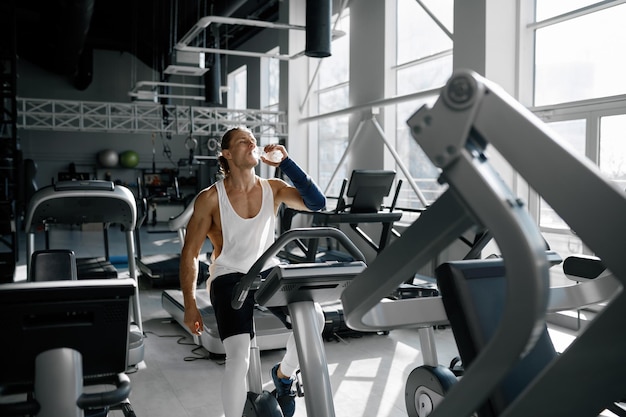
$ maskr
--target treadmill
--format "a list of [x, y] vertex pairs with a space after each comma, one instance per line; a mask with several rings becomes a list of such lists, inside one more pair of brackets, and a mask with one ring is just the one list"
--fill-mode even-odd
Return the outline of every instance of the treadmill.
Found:
[[[112, 224], [122, 225], [126, 242], [129, 276], [137, 283], [135, 257], [136, 253], [134, 235], [137, 216], [135, 197], [129, 189], [109, 181], [97, 180], [85, 181], [60, 181], [55, 184], [40, 189], [31, 197], [25, 218], [27, 262], [27, 280], [31, 281], [31, 259], [35, 249], [35, 234], [43, 229], [46, 233], [46, 250], [50, 245], [48, 234], [50, 225], [70, 225], [92, 223], [103, 223], [106, 257], [93, 259], [87, 258], [77, 259], [78, 279], [117, 279], [117, 271], [108, 260], [108, 248], [107, 229]], [[144, 356], [143, 331], [139, 300], [138, 285], [135, 285], [135, 293], [132, 299], [132, 325], [130, 330], [128, 362], [129, 366], [136, 365], [142, 361]]]
[[[172, 287], [179, 288], [179, 275], [180, 253], [142, 255], [140, 246], [139, 227], [138, 225], [136, 237], [138, 243], [137, 260], [137, 265], [143, 277], [147, 278], [153, 287]], [[170, 218], [168, 222], [168, 231], [177, 233], [181, 243], [181, 250], [184, 239], [185, 228], [193, 212], [195, 197], [178, 216]], [[198, 284], [205, 282], [208, 277], [208, 264], [199, 260]], [[142, 214], [138, 223], [139, 226], [145, 221], [148, 211], [146, 199], [141, 199], [142, 209]]]
[[[272, 350], [285, 348], [288, 338], [292, 331], [286, 328], [280, 320], [266, 308], [257, 305], [254, 315], [256, 339], [260, 350]], [[202, 316], [204, 328], [200, 336], [193, 336], [194, 342], [203, 347], [213, 355], [224, 355], [225, 351], [219, 336], [215, 317], [207, 288], [197, 289], [196, 296], [196, 302]], [[161, 299], [163, 308], [187, 331], [191, 334], [184, 323], [184, 305], [182, 291], [175, 289], [163, 290]]]
[[[265, 308], [257, 306], [254, 314], [258, 347], [262, 350], [282, 349], [286, 346], [287, 340], [292, 331], [285, 328], [284, 324], [273, 314]], [[225, 353], [217, 328], [215, 317], [207, 288], [198, 288], [196, 295], [196, 301], [204, 322], [204, 328], [200, 336], [193, 336], [194, 342], [203, 347], [212, 354], [221, 355]], [[167, 289], [162, 292], [161, 302], [163, 307], [186, 331], [191, 334], [184, 323], [184, 305], [182, 291], [178, 289]], [[187, 224], [193, 213], [195, 198], [180, 215], [172, 218], [168, 222], [169, 230], [177, 232], [181, 243], [181, 249], [184, 242]], [[180, 254], [170, 256], [166, 255], [155, 255], [155, 257], [161, 256], [161, 262], [170, 262], [175, 261], [176, 265], [175, 275], [178, 282], [178, 269]], [[199, 273], [198, 283], [204, 282], [208, 276], [208, 266], [202, 261]], [[149, 266], [153, 274], [157, 270], [154, 263], [149, 265], [145, 263], [146, 257], [138, 261], [141, 270], [145, 274]], [[206, 273], [202, 281], [203, 269]]]

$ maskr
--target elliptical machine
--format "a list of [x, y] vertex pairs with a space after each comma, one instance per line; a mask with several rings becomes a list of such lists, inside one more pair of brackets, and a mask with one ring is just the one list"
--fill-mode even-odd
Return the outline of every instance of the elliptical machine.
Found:
[[[253, 265], [240, 281], [233, 294], [232, 307], [239, 310], [250, 291], [255, 291], [254, 298], [259, 305], [267, 307], [287, 306], [291, 319], [304, 385], [307, 391], [305, 398], [307, 417], [335, 417], [335, 412], [325, 352], [317, 317], [319, 303], [336, 301], [354, 277], [366, 268], [364, 255], [340, 230], [329, 227], [292, 229], [282, 234]], [[356, 261], [348, 262], [309, 263], [288, 265], [282, 264], [273, 268], [265, 280], [261, 280], [259, 273], [267, 260], [274, 256], [289, 243], [298, 239], [318, 239], [321, 238], [332, 238], [338, 241]], [[282, 413], [275, 396], [271, 393], [262, 390], [260, 358], [260, 352], [253, 339], [248, 376], [249, 391], [244, 410], [244, 417], [282, 417]]]

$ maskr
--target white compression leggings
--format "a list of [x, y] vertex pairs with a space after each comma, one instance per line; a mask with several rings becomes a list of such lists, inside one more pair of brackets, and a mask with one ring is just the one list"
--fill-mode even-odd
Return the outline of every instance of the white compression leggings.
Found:
[[[248, 333], [232, 336], [224, 339], [223, 343], [226, 356], [225, 367], [222, 383], [222, 400], [225, 417], [241, 417], [245, 404], [247, 393], [247, 375], [250, 359], [250, 337]], [[288, 339], [286, 347], [286, 352], [281, 362], [281, 372], [286, 375], [293, 375], [298, 368], [299, 364], [293, 332]], [[315, 304], [318, 320], [318, 327], [321, 334], [325, 323], [323, 311], [319, 305]]]

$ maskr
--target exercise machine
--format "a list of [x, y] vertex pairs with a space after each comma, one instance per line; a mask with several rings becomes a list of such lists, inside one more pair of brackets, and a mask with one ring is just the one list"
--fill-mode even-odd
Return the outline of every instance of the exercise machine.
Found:
[[[232, 306], [236, 309], [241, 308], [250, 291], [255, 291], [254, 298], [259, 305], [266, 307], [287, 307], [293, 328], [304, 387], [306, 391], [305, 398], [307, 417], [335, 417], [335, 412], [326, 357], [317, 317], [320, 303], [336, 301], [355, 276], [366, 268], [364, 255], [339, 229], [324, 227], [293, 229], [284, 233], [267, 249], [242, 278], [233, 293]], [[273, 268], [265, 280], [260, 281], [260, 273], [266, 261], [274, 256], [286, 245], [294, 240], [305, 238], [331, 238], [337, 240], [355, 260], [350, 262], [311, 263], [290, 265], [280, 264]], [[253, 343], [248, 377], [249, 391], [244, 412], [245, 416], [282, 416], [276, 398], [269, 393], [262, 391], [260, 368], [260, 356], [258, 348]]]
[[[468, 416], [478, 411], [501, 385], [511, 369], [532, 350], [544, 330], [546, 312], [555, 307], [570, 308], [586, 304], [590, 299], [609, 300], [602, 312], [580, 334], [567, 350], [548, 363], [539, 374], [532, 375], [516, 397], [497, 414], [509, 417], [534, 416], [595, 416], [626, 393], [626, 382], [622, 374], [626, 361], [622, 353], [626, 347], [626, 338], [621, 331], [626, 319], [626, 299], [622, 287], [626, 280], [626, 263], [623, 256], [626, 237], [626, 195], [602, 175], [598, 168], [562, 145], [542, 122], [498, 87], [471, 71], [459, 70], [452, 75], [433, 107], [424, 106], [408, 120], [412, 135], [441, 172], [440, 180], [450, 186], [399, 238], [376, 258], [343, 293], [342, 298], [347, 325], [357, 330], [392, 329], [434, 323], [447, 316], [442, 299], [432, 298], [379, 302], [395, 287], [473, 225], [478, 224], [489, 229], [502, 252], [506, 287], [501, 315], [493, 333], [461, 378], [433, 408], [431, 416]], [[570, 226], [613, 274], [611, 293], [601, 295], [593, 293], [587, 283], [559, 289], [549, 289], [549, 264], [541, 234], [519, 198], [511, 192], [490, 163], [486, 151], [488, 145], [494, 146], [499, 152]], [[563, 185], [562, 178], [585, 187], [585, 195]]]
[[[285, 328], [284, 324], [272, 313], [265, 308], [257, 307], [255, 311], [257, 342], [261, 350], [268, 350], [284, 348], [291, 331]], [[210, 353], [216, 355], [224, 355], [224, 349], [217, 328], [215, 316], [208, 291], [202, 287], [196, 291], [196, 302], [203, 319], [204, 328], [200, 336], [193, 336], [195, 343], [202, 346]], [[189, 333], [188, 327], [184, 324], [184, 303], [182, 291], [178, 289], [167, 289], [162, 292], [161, 300], [163, 308]], [[187, 224], [193, 213], [195, 198], [181, 214], [169, 220], [168, 224], [169, 230], [177, 232], [182, 248], [185, 238]], [[178, 268], [180, 260], [180, 255], [176, 254], [174, 262], [171, 255], [163, 255], [171, 262], [176, 263], [176, 279], [178, 279]], [[201, 268], [209, 269], [207, 265], [202, 262]], [[139, 261], [140, 269], [146, 264]]]
[[[393, 235], [399, 235], [393, 228], [393, 224], [402, 217], [402, 212], [394, 210], [403, 181], [399, 179], [393, 195], [392, 204], [387, 207], [383, 206], [383, 199], [389, 195], [396, 173], [391, 170], [354, 170], [351, 175], [350, 181], [344, 178], [336, 206], [333, 210], [325, 211], [301, 211], [289, 208], [285, 208], [281, 216], [281, 232], [291, 229], [293, 219], [297, 214], [306, 217], [310, 224], [317, 226], [328, 226], [333, 225], [340, 228], [344, 225], [349, 225], [351, 230], [367, 248], [376, 254], [383, 250], [390, 242]], [[345, 253], [329, 248], [322, 252], [318, 251], [318, 239], [311, 239], [306, 243], [299, 241], [294, 242], [297, 250], [283, 250], [281, 256], [286, 259], [297, 262], [313, 262], [317, 259], [322, 260], [332, 260], [345, 261], [350, 259]], [[373, 225], [380, 225], [380, 236], [377, 242], [363, 229]]]
[[[134, 232], [137, 216], [135, 198], [129, 189], [109, 181], [91, 180], [87, 181], [61, 181], [38, 190], [31, 198], [25, 218], [27, 269], [27, 279], [30, 280], [31, 270], [31, 258], [36, 249], [35, 237], [39, 231], [44, 230], [46, 234], [46, 249], [51, 249], [47, 234], [50, 227], [54, 225], [82, 225], [88, 223], [101, 223], [105, 232], [105, 245], [106, 255], [108, 259], [108, 242], [106, 232], [110, 225], [116, 224], [122, 227], [126, 243], [129, 276], [137, 283], [137, 270], [135, 260], [136, 253], [135, 249]], [[138, 286], [135, 286], [132, 301], [132, 326], [130, 331], [128, 365], [136, 365], [142, 361], [144, 356], [143, 331]], [[108, 278], [117, 279], [117, 272], [107, 259], [96, 259], [82, 258], [77, 260], [77, 276], [79, 280], [89, 278], [93, 279]], [[114, 275], [107, 272], [110, 268], [114, 270]], [[105, 271], [101, 270], [98, 266], [105, 266]], [[88, 272], [83, 266], [89, 265]]]
[[[172, 287], [179, 288], [180, 284], [179, 277], [180, 253], [144, 255], [142, 254], [140, 244], [140, 231], [138, 225], [136, 234], [137, 238], [137, 265], [143, 277], [147, 278], [153, 287]], [[176, 233], [181, 243], [181, 249], [184, 241], [186, 226], [193, 212], [193, 206], [196, 197], [194, 197], [180, 214], [169, 219], [167, 223], [169, 232]], [[200, 260], [198, 263], [199, 268], [197, 284], [203, 283], [208, 277], [208, 264]], [[147, 200], [144, 198], [137, 201], [141, 208], [138, 223], [140, 226], [148, 217]]]
[[[471, 261], [456, 261], [445, 263], [437, 268], [436, 274], [444, 305], [459, 347], [463, 365], [471, 367], [473, 361], [492, 336], [505, 299], [505, 273], [501, 259], [484, 259]], [[493, 416], [501, 414], [506, 408], [539, 373], [558, 357], [551, 341], [545, 324], [537, 342], [515, 365], [491, 395], [490, 400], [481, 406], [479, 416]], [[566, 275], [579, 281], [583, 279], [600, 279], [611, 275], [597, 258], [578, 256], [570, 256], [564, 260], [563, 269]], [[615, 404], [608, 404], [607, 408], [621, 416], [626, 415], [626, 410]]]
[[36, 415], [40, 417], [60, 417], [107, 416], [109, 409], [121, 409], [126, 417], [135, 417], [128, 398], [132, 386], [126, 374], [131, 300], [136, 290], [136, 283], [131, 277], [112, 280], [72, 280], [8, 283], [0, 286], [0, 332], [4, 335], [0, 347], [0, 397], [5, 397], [0, 404], [0, 416]]
[[[266, 309], [258, 306], [255, 310], [254, 316], [256, 325], [257, 342], [260, 350], [271, 350], [284, 348], [291, 333], [275, 315]], [[225, 351], [218, 332], [215, 316], [208, 291], [204, 289], [197, 289], [196, 294], [196, 302], [204, 323], [204, 328], [200, 336], [193, 335], [194, 343], [201, 346], [213, 355], [224, 355]], [[182, 291], [177, 289], [167, 289], [161, 293], [161, 304], [165, 311], [186, 331], [191, 334], [184, 322], [184, 304]]]

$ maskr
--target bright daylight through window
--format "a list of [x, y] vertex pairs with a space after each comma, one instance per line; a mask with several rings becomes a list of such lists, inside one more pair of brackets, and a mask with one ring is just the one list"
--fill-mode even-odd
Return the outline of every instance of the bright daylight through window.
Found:
[[[527, 5], [535, 4], [535, 18], [521, 35], [534, 38], [535, 47], [532, 72], [534, 76], [533, 90], [534, 94], [533, 109], [574, 150], [598, 165], [601, 171], [621, 189], [626, 189], [626, 99], [626, 82], [623, 75], [626, 71], [626, 57], [622, 52], [626, 47], [626, 28], [623, 24], [626, 18], [626, 5], [621, 1], [559, 0], [528, 0]], [[545, 236], [552, 248], [563, 256], [586, 251], [578, 238], [544, 201], [539, 201], [539, 221]]]

